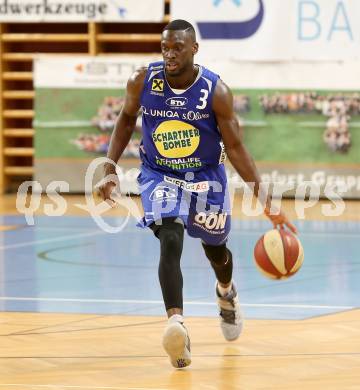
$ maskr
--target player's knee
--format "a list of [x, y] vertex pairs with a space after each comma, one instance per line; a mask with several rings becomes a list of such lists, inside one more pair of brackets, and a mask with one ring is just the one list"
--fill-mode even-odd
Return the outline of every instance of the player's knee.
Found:
[[156, 236], [159, 238], [161, 246], [161, 256], [173, 258], [180, 258], [183, 246], [184, 228], [183, 224], [179, 223], [173, 219], [171, 220], [164, 219], [161, 225], [157, 226], [153, 229]]
[[177, 229], [175, 230], [166, 230], [162, 233], [160, 237], [161, 247], [161, 251], [165, 253], [177, 253], [182, 250], [183, 240], [183, 236], [182, 232]]
[[219, 266], [223, 266], [227, 263], [229, 250], [227, 249], [226, 244], [215, 246], [210, 245], [202, 243], [206, 256], [212, 264], [219, 267]]

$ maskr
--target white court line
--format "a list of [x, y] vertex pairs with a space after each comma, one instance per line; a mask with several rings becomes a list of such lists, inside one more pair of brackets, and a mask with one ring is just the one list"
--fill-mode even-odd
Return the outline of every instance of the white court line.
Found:
[[107, 234], [107, 232], [98, 230], [91, 232], [85, 233], [72, 235], [62, 236], [54, 238], [45, 239], [41, 240], [31, 241], [15, 244], [0, 246], [0, 250], [14, 249], [17, 248], [41, 244], [70, 240], [76, 239], [84, 237], [89, 237], [103, 234]]
[[132, 387], [123, 387], [101, 386], [84, 386], [70, 385], [48, 384], [1, 384], [0, 382], [0, 386], [5, 386], [22, 387], [24, 390], [24, 386], [27, 386], [31, 388], [38, 387], [36, 388], [64, 389], [95, 389], [93, 390], [99, 389], [103, 389], [108, 390], [106, 389], [117, 390], [165, 390], [167, 389], [159, 388], [154, 388]]
[[[163, 304], [163, 301], [159, 300], [120, 300], [98, 299], [84, 299], [62, 298], [49, 298], [27, 297], [0, 297], [0, 301], [23, 301], [46, 302], [62, 302], [85, 303], [102, 303], [123, 304], [121, 303], [130, 304]], [[354, 309], [357, 307], [351, 306], [344, 306], [322, 305], [289, 304], [271, 304], [249, 303], [241, 303], [242, 306], [253, 307], [285, 308], [292, 308], [315, 309], [340, 309], [347, 310]], [[190, 301], [185, 301], [184, 304], [189, 305], [196, 305], [213, 306], [218, 304], [216, 302]]]
[[35, 229], [36, 230], [43, 230], [47, 231], [52, 230], [50, 231], [69, 230], [74, 230], [74, 231], [78, 230], [82, 230], [89, 231], [89, 229], [92, 227], [88, 226], [46, 226], [40, 225], [38, 226], [35, 224], [36, 225], [28, 226]]
[[[355, 233], [351, 232], [348, 233], [344, 232], [338, 232], [334, 231], [330, 232], [309, 232], [301, 231], [298, 236], [301, 238], [302, 236], [307, 237], [315, 237], [313, 236], [322, 237], [328, 237], [332, 235], [336, 235], [337, 239], [339, 237], [347, 237], [345, 238], [352, 237], [359, 237], [359, 233]], [[259, 234], [260, 235], [265, 233], [260, 231], [254, 231], [248, 232], [237, 230], [239, 231], [232, 230], [231, 234], [234, 235], [240, 235], [244, 236], [249, 235]]]
[[[75, 235], [59, 237], [51, 239], [32, 241], [17, 244], [13, 244], [5, 246], [0, 246], [0, 250], [7, 249], [12, 249], [20, 247], [34, 245], [40, 243], [46, 243], [60, 241], [67, 239], [80, 237], [85, 236], [99, 235], [106, 234], [111, 234], [104, 231], [95, 231], [97, 232], [92, 232]], [[312, 237], [316, 236], [323, 237], [327, 237], [330, 235], [336, 235], [336, 237], [359, 237], [359, 233], [355, 232], [339, 232], [334, 230], [329, 232], [311, 231], [312, 232], [301, 231], [299, 235], [302, 236], [308, 236]], [[263, 235], [265, 229], [263, 230], [251, 230], [253, 231], [237, 230], [233, 229], [231, 232], [232, 235], [251, 236], [255, 234]], [[139, 228], [135, 229], [130, 228], [122, 231], [121, 234], [126, 234], [130, 233], [139, 235], [140, 234], [148, 234], [147, 230]], [[53, 230], [60, 230], [55, 228], [46, 228], [40, 227], [40, 229]], [[65, 229], [72, 229], [70, 226]]]

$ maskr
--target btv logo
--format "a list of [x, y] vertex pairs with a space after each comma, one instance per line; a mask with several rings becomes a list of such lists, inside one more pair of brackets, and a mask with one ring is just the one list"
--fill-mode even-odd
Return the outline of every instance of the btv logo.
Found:
[[173, 108], [181, 108], [186, 106], [187, 102], [187, 98], [183, 97], [170, 97], [172, 98], [168, 98], [165, 103], [169, 106]]
[[152, 202], [167, 200], [171, 200], [176, 201], [177, 197], [177, 192], [174, 188], [170, 188], [166, 186], [157, 186], [152, 192], [150, 195], [149, 200], [154, 201]]
[[[196, 22], [202, 39], [245, 39], [250, 37], [256, 33], [260, 27], [262, 23], [264, 15], [264, 7], [263, 0], [257, 0], [259, 5], [258, 10], [253, 18], [243, 21], [234, 21], [237, 9], [243, 6], [241, 0], [213, 0], [213, 5], [216, 9], [217, 14], [222, 16], [221, 20], [217, 21], [215, 17], [211, 17], [211, 21], [206, 21]], [[233, 4], [233, 8], [232, 13], [223, 11], [224, 6], [231, 1]], [[222, 20], [228, 15], [229, 22]], [[203, 15], [207, 15], [205, 11]]]

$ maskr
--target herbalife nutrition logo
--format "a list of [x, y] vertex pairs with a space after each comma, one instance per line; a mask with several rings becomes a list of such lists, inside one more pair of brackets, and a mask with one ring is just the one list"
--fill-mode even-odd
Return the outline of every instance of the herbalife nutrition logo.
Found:
[[4, 0], [0, 2], [0, 18], [2, 19], [18, 17], [20, 19], [27, 19], [30, 17], [40, 18], [53, 17], [59, 18], [59, 16], [68, 17], [78, 17], [92, 19], [106, 15], [108, 6], [107, 2], [102, 2], [94, 0], [93, 2], [87, 1], [74, 1], [64, 0], [60, 1], [48, 0], [20, 0], [16, 1], [12, 0]]

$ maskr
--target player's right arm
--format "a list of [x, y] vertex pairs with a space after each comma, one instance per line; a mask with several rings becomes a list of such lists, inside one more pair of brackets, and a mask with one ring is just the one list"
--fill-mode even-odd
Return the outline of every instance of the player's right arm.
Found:
[[[126, 92], [124, 104], [118, 117], [112, 134], [108, 151], [107, 156], [115, 164], [107, 163], [104, 164], [104, 175], [105, 179], [109, 175], [116, 175], [116, 169], [115, 165], [118, 161], [129, 142], [134, 131], [138, 114], [140, 107], [140, 99], [143, 88], [147, 68], [143, 67], [134, 72], [127, 82]], [[116, 184], [114, 181], [108, 181], [99, 187], [100, 194], [104, 200], [111, 200], [111, 193]]]
[[[261, 198], [261, 179], [254, 162], [253, 158], [247, 150], [242, 140], [239, 124], [233, 109], [233, 96], [230, 89], [223, 81], [219, 80], [216, 86], [213, 101], [213, 108], [222, 137], [227, 155], [232, 165], [245, 182], [254, 184], [253, 191], [258, 198]], [[271, 197], [266, 195], [264, 213], [272, 222], [275, 228], [279, 226], [282, 228], [285, 224], [292, 232], [296, 233], [296, 227], [292, 224], [280, 209], [277, 214], [271, 213]]]

